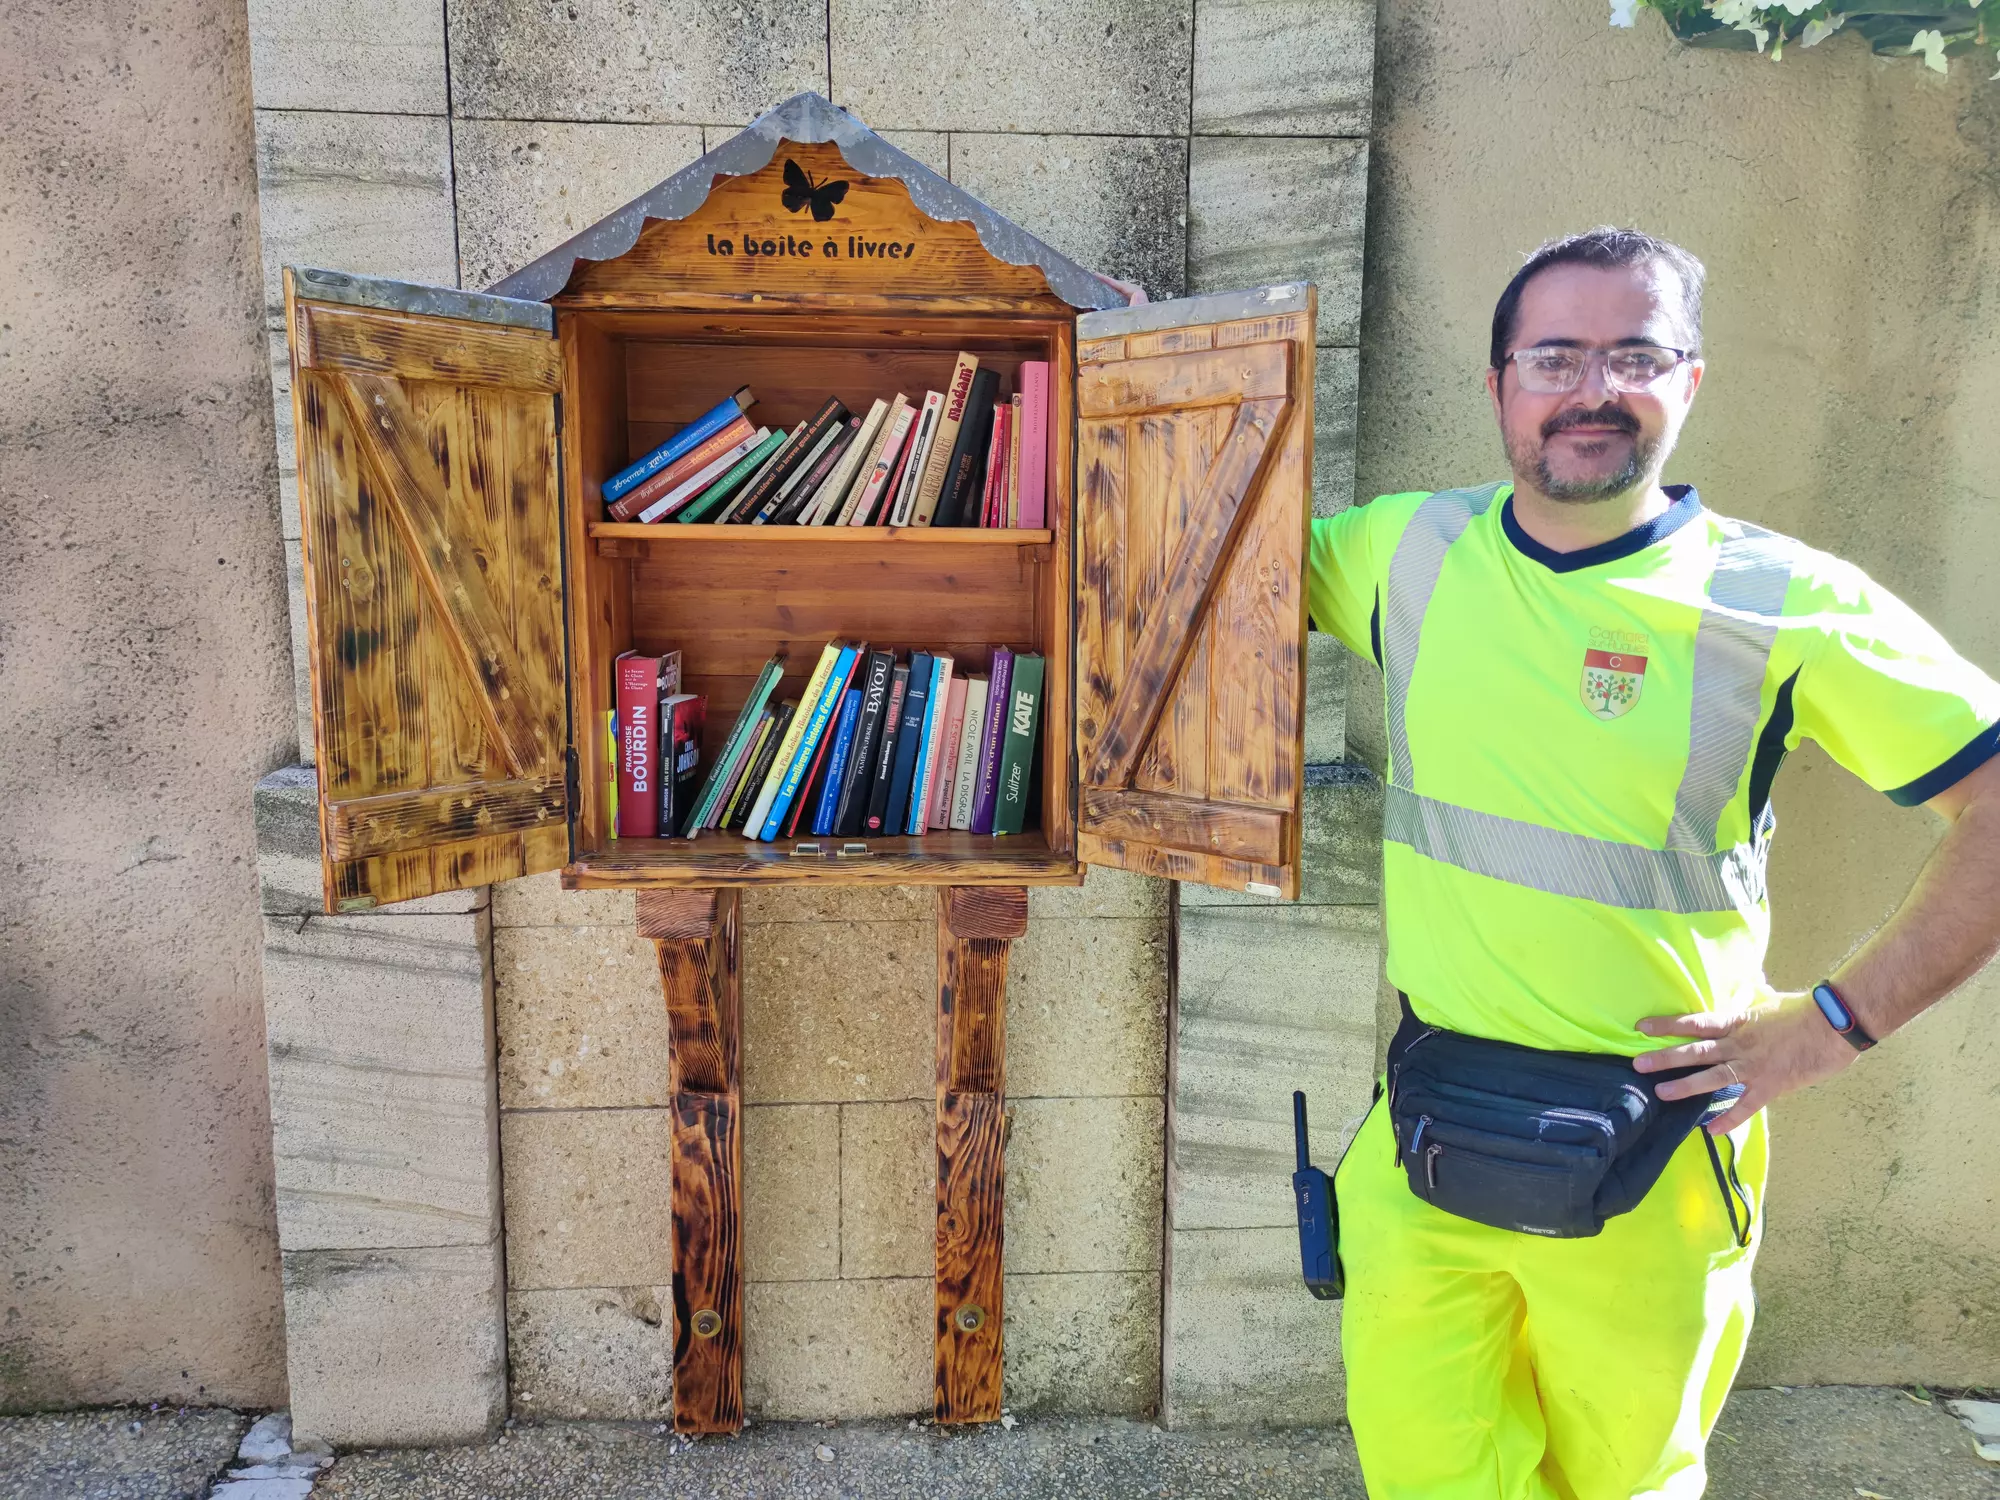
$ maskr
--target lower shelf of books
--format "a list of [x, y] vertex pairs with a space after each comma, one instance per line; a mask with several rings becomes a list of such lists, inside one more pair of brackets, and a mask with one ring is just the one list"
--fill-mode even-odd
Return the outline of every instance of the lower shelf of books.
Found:
[[1081, 883], [1081, 870], [1073, 854], [1052, 851], [1039, 830], [1005, 837], [936, 830], [927, 834], [860, 839], [794, 838], [762, 843], [726, 833], [707, 833], [693, 839], [619, 839], [580, 857], [563, 871], [563, 884], [568, 889], [730, 886], [796, 883], [840, 885], [1008, 885]]

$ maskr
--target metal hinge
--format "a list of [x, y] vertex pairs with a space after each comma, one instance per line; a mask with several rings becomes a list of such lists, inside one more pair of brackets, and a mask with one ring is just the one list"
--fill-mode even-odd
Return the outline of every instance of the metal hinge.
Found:
[[571, 810], [572, 817], [576, 816], [580, 800], [580, 760], [577, 750], [572, 746], [565, 749], [565, 777], [566, 799]]
[[553, 395], [554, 409], [554, 427], [556, 436], [560, 439], [564, 429], [564, 411], [561, 393], [557, 392]]

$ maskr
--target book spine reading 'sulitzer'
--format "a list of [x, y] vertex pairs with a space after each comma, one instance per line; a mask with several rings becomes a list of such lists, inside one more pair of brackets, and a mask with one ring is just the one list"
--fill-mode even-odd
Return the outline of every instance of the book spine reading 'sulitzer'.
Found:
[[1021, 654], [1014, 659], [1009, 695], [1011, 702], [1007, 712], [998, 777], [998, 790], [992, 830], [995, 835], [1019, 834], [1024, 827], [1034, 764], [1033, 755], [1044, 674], [1044, 658], [1036, 654]]

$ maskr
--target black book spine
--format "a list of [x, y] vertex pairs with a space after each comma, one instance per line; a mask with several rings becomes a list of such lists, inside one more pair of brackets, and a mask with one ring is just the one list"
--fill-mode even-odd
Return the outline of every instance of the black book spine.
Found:
[[880, 747], [870, 782], [867, 810], [863, 828], [869, 837], [884, 833], [902, 706], [910, 675], [910, 666], [899, 665], [894, 668], [888, 702], [884, 716]]
[[863, 687], [862, 705], [837, 807], [835, 834], [852, 837], [860, 834], [872, 783], [873, 756], [880, 739], [894, 665], [893, 652], [870, 652], [861, 680]]
[[912, 659], [899, 724], [895, 759], [883, 832], [891, 836], [907, 832], [911, 782], [922, 746], [924, 717], [933, 673], [933, 657], [926, 653], [914, 653]]
[[954, 443], [934, 519], [935, 526], [977, 526], [980, 496], [985, 454], [990, 444], [992, 416], [999, 380], [997, 372], [983, 365], [974, 376], [961, 424]]
[[716, 518], [716, 526], [739, 526], [750, 519], [749, 504], [752, 497], [768, 494], [763, 482], [776, 474], [781, 485], [787, 465], [798, 463], [798, 445], [806, 440], [806, 428], [799, 427], [786, 434], [777, 451], [764, 461], [764, 467], [748, 478]]
[[739, 521], [755, 523], [760, 516], [767, 525], [778, 502], [778, 494], [801, 465], [813, 459], [822, 441], [835, 426], [845, 421], [849, 413], [837, 398], [829, 397], [811, 421], [799, 443], [776, 468], [765, 476], [767, 482], [759, 485], [760, 493], [746, 502], [739, 514]]
[[845, 430], [830, 443], [812, 470], [771, 518], [770, 524], [796, 524], [805, 508], [817, 494], [859, 432], [860, 419], [850, 417], [845, 424]]
[[779, 706], [770, 730], [739, 783], [725, 827], [733, 831], [742, 831], [748, 815], [766, 778], [797, 707], [796, 702], [786, 701]]

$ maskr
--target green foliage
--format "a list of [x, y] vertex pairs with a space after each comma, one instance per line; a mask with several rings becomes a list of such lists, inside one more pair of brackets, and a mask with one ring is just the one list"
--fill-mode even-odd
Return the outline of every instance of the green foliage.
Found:
[[1835, 0], [1612, 0], [1612, 24], [1631, 26], [1641, 5], [1659, 13], [1676, 36], [1690, 45], [1770, 53], [1774, 61], [1782, 58], [1786, 44], [1811, 47], [1844, 28], [1864, 36], [1879, 54], [1920, 57], [1926, 67], [1944, 74], [1948, 57], [1985, 51], [2000, 42], [2000, 0], [1966, 0], [1966, 4], [1861, 2], [1862, 8], [1845, 8]]

